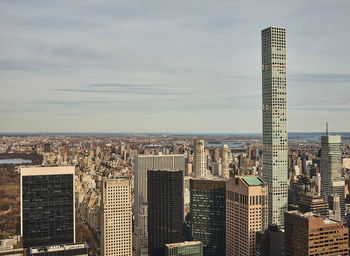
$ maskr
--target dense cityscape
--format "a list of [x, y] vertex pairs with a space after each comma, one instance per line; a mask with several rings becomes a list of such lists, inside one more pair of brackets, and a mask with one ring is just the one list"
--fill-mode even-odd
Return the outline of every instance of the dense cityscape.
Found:
[[[0, 132], [0, 256], [223, 256], [323, 256], [350, 255], [350, 132], [337, 132], [332, 129], [332, 123], [325, 120], [324, 127], [318, 127], [324, 132], [288, 132], [287, 80], [287, 28], [271, 25], [261, 31], [261, 108], [256, 111], [261, 111], [261, 133], [188, 133], [174, 132], [140, 133], [38, 132]], [[82, 89], [89, 93], [100, 93], [97, 89]], [[105, 83], [102, 87], [114, 87]]]
[[349, 255], [350, 201], [350, 134], [336, 135], [329, 132], [327, 123], [324, 134], [296, 134], [288, 136], [287, 130], [286, 55], [285, 28], [270, 27], [262, 31], [263, 117], [263, 135], [200, 135], [152, 134], [64, 134], [2, 135], [1, 140], [1, 183], [0, 215], [1, 255], [153, 255], [211, 255]]

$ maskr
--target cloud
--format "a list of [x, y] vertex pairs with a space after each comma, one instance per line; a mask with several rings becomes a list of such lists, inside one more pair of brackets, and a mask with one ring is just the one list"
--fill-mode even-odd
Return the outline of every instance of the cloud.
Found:
[[293, 110], [302, 111], [322, 111], [339, 112], [350, 112], [350, 107], [335, 107], [329, 106], [331, 107], [294, 107], [288, 108], [293, 111]]
[[304, 73], [300, 74], [292, 74], [289, 76], [289, 80], [294, 81], [313, 82], [323, 82], [342, 83], [346, 83], [350, 82], [350, 74], [346, 74], [326, 73], [318, 73], [320, 74], [314, 73]]
[[194, 95], [194, 92], [189, 91], [185, 92], [179, 91], [181, 90], [176, 90], [176, 87], [164, 86], [139, 85], [132, 84], [91, 84], [84, 87], [88, 88], [92, 87], [96, 89], [83, 89], [85, 88], [77, 89], [61, 88], [51, 89], [54, 91], [66, 92], [87, 93], [92, 93], [105, 94], [109, 93], [116, 94], [129, 94], [163, 96], [183, 96]]
[[[204, 0], [200, 1], [180, 0], [176, 1], [144, 0], [131, 1], [67, 0], [2, 0], [0, 4], [0, 21], [2, 25], [0, 36], [1, 47], [0, 66], [0, 116], [4, 130], [33, 127], [43, 123], [39, 118], [51, 120], [37, 129], [47, 129], [55, 124], [54, 128], [66, 129], [62, 123], [68, 122], [77, 130], [81, 129], [102, 130], [111, 127], [116, 130], [140, 129], [179, 130], [240, 132], [249, 130], [253, 132], [261, 130], [261, 51], [260, 30], [271, 25], [281, 25], [287, 28], [288, 43], [287, 66], [290, 73], [288, 87], [290, 109], [291, 129], [307, 129], [311, 123], [316, 124], [318, 119], [341, 115], [333, 112], [348, 111], [346, 104], [338, 105], [337, 110], [331, 110], [338, 104], [347, 102], [349, 75], [350, 36], [346, 32], [350, 24], [348, 17], [350, 1], [291, 1], [282, 5], [277, 0], [261, 1]], [[337, 127], [349, 126], [349, 120], [342, 118]], [[60, 120], [55, 122], [53, 113], [60, 114]], [[321, 85], [316, 89], [308, 84]], [[319, 106], [319, 102], [325, 102], [325, 106]], [[86, 116], [86, 122], [78, 118]]]

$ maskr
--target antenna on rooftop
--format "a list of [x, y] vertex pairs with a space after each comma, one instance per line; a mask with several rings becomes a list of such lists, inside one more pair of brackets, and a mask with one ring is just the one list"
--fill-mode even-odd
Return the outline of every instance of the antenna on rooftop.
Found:
[[330, 134], [328, 132], [328, 122], [326, 122], [326, 135]]

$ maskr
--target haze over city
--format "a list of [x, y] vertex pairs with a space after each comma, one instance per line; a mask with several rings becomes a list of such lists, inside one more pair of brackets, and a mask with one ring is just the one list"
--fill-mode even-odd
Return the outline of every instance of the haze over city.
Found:
[[273, 25], [287, 27], [288, 97], [288, 131], [293, 132], [323, 131], [325, 121], [329, 122], [331, 131], [346, 131], [350, 124], [349, 114], [350, 108], [348, 98], [350, 94], [349, 53], [350, 36], [347, 32], [350, 24], [348, 13], [350, 1], [308, 1], [137, 1], [23, 1], [5, 0], [0, 2], [1, 39], [0, 75], [0, 132], [213, 132], [220, 133], [261, 132], [261, 29]]

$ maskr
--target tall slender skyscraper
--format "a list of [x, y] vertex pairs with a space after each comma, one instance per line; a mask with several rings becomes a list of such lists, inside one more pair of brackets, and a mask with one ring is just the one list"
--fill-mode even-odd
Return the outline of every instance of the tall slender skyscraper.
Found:
[[177, 243], [183, 241], [184, 204], [183, 187], [184, 179], [182, 170], [148, 170], [147, 174], [148, 192], [148, 240], [149, 256], [162, 256], [165, 252], [165, 245], [169, 243]]
[[20, 193], [21, 199], [21, 233], [23, 237], [23, 247], [26, 248], [38, 246], [63, 244], [75, 242], [75, 212], [74, 179], [75, 166], [55, 167], [22, 167], [20, 171], [21, 175], [20, 179], [21, 187]]
[[194, 141], [194, 177], [199, 178], [206, 177], [207, 175], [207, 168], [205, 152], [204, 140], [203, 140], [198, 139]]
[[132, 220], [131, 197], [131, 187], [130, 182], [127, 178], [109, 179], [104, 178], [102, 182], [101, 207], [100, 230], [101, 231], [100, 246], [102, 256], [114, 256], [119, 255], [128, 256], [132, 256]]
[[146, 256], [148, 253], [147, 246], [148, 248], [147, 234], [148, 236], [147, 227], [147, 170], [160, 169], [164, 169], [181, 170], [185, 171], [185, 159], [183, 154], [176, 154], [172, 155], [139, 155], [134, 158], [134, 204], [133, 209], [135, 220], [135, 226], [134, 233], [135, 237], [133, 245], [135, 250], [136, 255]]
[[284, 213], [287, 209], [288, 181], [288, 145], [287, 122], [287, 90], [286, 67], [286, 33], [285, 28], [274, 27], [270, 27], [262, 30], [262, 94], [263, 132], [263, 178], [268, 186], [268, 220], [269, 224], [276, 224], [281, 227], [284, 223]]
[[333, 194], [339, 195], [340, 204], [341, 210], [341, 216], [344, 216], [345, 210], [345, 203], [344, 199], [345, 187], [345, 182], [342, 176], [341, 171], [342, 167], [341, 150], [341, 135], [329, 135], [327, 130], [326, 135], [321, 136], [321, 196], [326, 200], [328, 200], [328, 195]]

